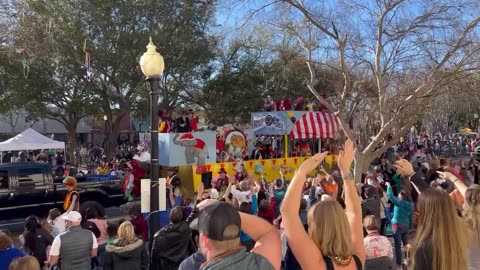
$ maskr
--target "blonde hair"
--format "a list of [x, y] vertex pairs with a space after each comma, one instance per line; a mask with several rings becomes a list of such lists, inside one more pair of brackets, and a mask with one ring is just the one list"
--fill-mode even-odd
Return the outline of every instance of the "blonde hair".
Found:
[[346, 215], [343, 209], [337, 201], [331, 200], [327, 200], [316, 203], [308, 212], [308, 232], [310, 237], [321, 251], [324, 256], [335, 256], [345, 258], [352, 256], [353, 250], [352, 252], [351, 233], [349, 223]]
[[25, 256], [16, 259], [12, 261], [9, 267], [9, 270], [40, 270], [40, 265], [36, 258], [32, 256]]
[[431, 241], [432, 255], [432, 269], [439, 270], [462, 269], [467, 269], [467, 242], [461, 220], [458, 216], [454, 203], [445, 192], [433, 188], [429, 188], [420, 194], [418, 206], [419, 214], [418, 225], [415, 239], [413, 244], [412, 263], [412, 270], [415, 266], [414, 255], [417, 250], [425, 245], [426, 241]]
[[117, 232], [118, 236], [118, 238], [115, 243], [115, 245], [120, 246], [125, 246], [137, 241], [137, 237], [136, 237], [132, 223], [128, 221], [124, 221], [118, 228]]
[[465, 221], [469, 225], [473, 232], [475, 239], [475, 245], [477, 245], [480, 240], [480, 185], [474, 184], [468, 188], [465, 194], [465, 202], [463, 208], [463, 216]]
[[0, 231], [0, 251], [3, 251], [7, 249], [12, 247], [13, 245], [13, 243], [10, 237], [5, 233]]
[[363, 220], [363, 225], [367, 231], [378, 231], [380, 228], [380, 226], [377, 218], [373, 215], [367, 215]]

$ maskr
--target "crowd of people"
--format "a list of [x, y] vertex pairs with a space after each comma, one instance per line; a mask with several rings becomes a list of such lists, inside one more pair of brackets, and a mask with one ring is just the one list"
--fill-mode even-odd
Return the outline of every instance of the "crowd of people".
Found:
[[[5, 233], [0, 234], [0, 269], [39, 269], [46, 266], [55, 268], [88, 270], [93, 269], [180, 269], [184, 270], [211, 269], [367, 269], [412, 269], [417, 270], [480, 269], [480, 154], [480, 147], [476, 147], [468, 160], [440, 158], [423, 153], [422, 147], [399, 147], [389, 151], [373, 162], [367, 173], [361, 176], [352, 176], [352, 164], [356, 150], [353, 142], [347, 141], [340, 152], [335, 167], [327, 170], [320, 166], [327, 152], [314, 155], [299, 166], [291, 179], [287, 179], [288, 169], [280, 166], [278, 179], [268, 184], [262, 176], [244, 170], [231, 177], [224, 170], [210, 183], [201, 183], [193, 200], [175, 190], [180, 184], [173, 169], [169, 171], [170, 223], [154, 234], [152, 239], [148, 238], [148, 225], [138, 206], [130, 207], [128, 220], [107, 221], [103, 207], [97, 204], [81, 205], [73, 193], [64, 208], [64, 214], [58, 209], [52, 209], [47, 219], [42, 221], [35, 216], [28, 217], [25, 222], [25, 231], [21, 236], [22, 248], [14, 247], [12, 239]], [[67, 177], [64, 182], [66, 186], [75, 184]], [[394, 246], [390, 243], [389, 236], [393, 237]]]

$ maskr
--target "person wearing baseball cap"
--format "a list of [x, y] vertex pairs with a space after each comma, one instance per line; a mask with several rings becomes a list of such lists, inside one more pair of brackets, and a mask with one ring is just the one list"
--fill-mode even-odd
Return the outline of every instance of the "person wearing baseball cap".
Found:
[[95, 235], [91, 231], [83, 229], [80, 224], [82, 220], [82, 217], [80, 213], [76, 211], [70, 211], [61, 217], [66, 220], [66, 222], [68, 229], [63, 233], [55, 237], [50, 250], [48, 262], [50, 266], [57, 265], [60, 259], [61, 269], [78, 270], [91, 270], [91, 257], [97, 257], [98, 245]]
[[[255, 216], [239, 212], [233, 207], [227, 203], [218, 201], [213, 199], [206, 199], [197, 206], [200, 211], [198, 218], [191, 223], [192, 229], [198, 230], [200, 247], [207, 260], [199, 269], [204, 270], [231, 269], [246, 269], [253, 270], [260, 269], [264, 270], [275, 269], [280, 269], [281, 261], [281, 242], [279, 234], [275, 227], [264, 220]], [[240, 232], [243, 231], [253, 239], [256, 243], [251, 252], [247, 252], [245, 247], [240, 244]]]
[[68, 176], [66, 177], [65, 177], [62, 183], [63, 183], [67, 191], [67, 193], [64, 201], [64, 205], [63, 207], [67, 214], [68, 213], [73, 210], [78, 211], [79, 211], [79, 201], [80, 197], [78, 192], [75, 190], [76, 184], [77, 186], [77, 181], [74, 177]]

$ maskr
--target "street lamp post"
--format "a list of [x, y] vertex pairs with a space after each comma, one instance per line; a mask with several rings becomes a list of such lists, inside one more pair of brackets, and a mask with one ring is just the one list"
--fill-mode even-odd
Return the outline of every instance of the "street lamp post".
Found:
[[104, 123], [103, 138], [104, 136], [103, 142], [103, 146], [106, 152], [110, 151], [109, 150], [108, 145], [108, 116], [106, 115], [103, 116]]
[[160, 80], [164, 70], [164, 61], [162, 56], [156, 51], [156, 46], [153, 44], [151, 36], [149, 43], [147, 46], [147, 51], [141, 56], [140, 63], [141, 69], [146, 78], [146, 80], [150, 85], [150, 110], [151, 122], [150, 126], [151, 140], [151, 148], [150, 171], [151, 180], [150, 185], [150, 213], [151, 213], [149, 221], [150, 229], [150, 241], [153, 241], [154, 234], [159, 228], [159, 216], [158, 212], [159, 208], [159, 191], [158, 187], [159, 175], [159, 166], [158, 121], [157, 107], [158, 99], [158, 88]]

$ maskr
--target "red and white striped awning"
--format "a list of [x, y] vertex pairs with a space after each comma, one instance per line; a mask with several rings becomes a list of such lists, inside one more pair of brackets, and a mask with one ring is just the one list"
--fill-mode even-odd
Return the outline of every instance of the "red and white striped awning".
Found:
[[335, 115], [331, 113], [319, 112], [306, 112], [301, 118], [296, 121], [292, 130], [290, 133], [290, 137], [294, 139], [326, 138], [332, 138], [336, 137], [340, 129], [339, 123]]

